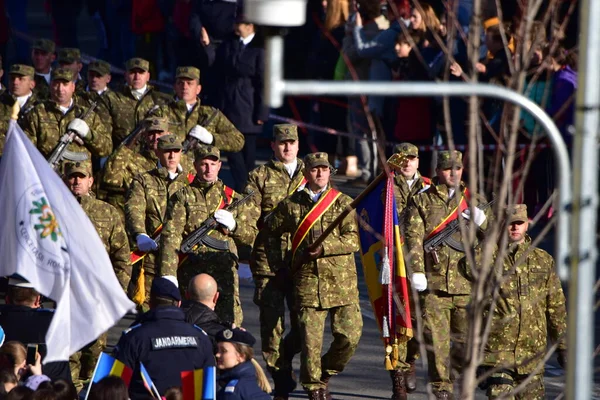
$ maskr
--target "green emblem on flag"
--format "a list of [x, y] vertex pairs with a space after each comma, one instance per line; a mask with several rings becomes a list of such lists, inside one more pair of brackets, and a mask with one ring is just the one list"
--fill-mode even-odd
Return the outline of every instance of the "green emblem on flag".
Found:
[[52, 210], [48, 204], [46, 198], [42, 197], [39, 201], [32, 201], [34, 208], [30, 209], [29, 214], [40, 214], [39, 218], [39, 224], [35, 224], [34, 227], [36, 231], [41, 230], [40, 237], [43, 239], [49, 236], [52, 241], [56, 242], [59, 236], [62, 236], [58, 223]]

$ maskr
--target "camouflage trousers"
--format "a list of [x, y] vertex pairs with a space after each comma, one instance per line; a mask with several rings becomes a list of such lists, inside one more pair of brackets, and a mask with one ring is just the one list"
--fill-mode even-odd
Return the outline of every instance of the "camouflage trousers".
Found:
[[216, 280], [220, 294], [215, 309], [216, 314], [224, 321], [228, 322], [232, 322], [241, 327], [243, 316], [240, 297], [239, 296], [239, 278], [237, 270], [237, 263], [229, 253], [223, 252], [215, 252], [205, 257], [201, 255], [195, 256], [190, 256], [178, 269], [177, 274], [180, 291], [184, 295], [191, 279], [198, 274], [205, 273], [210, 275]]
[[530, 400], [545, 399], [545, 391], [543, 377], [543, 373], [535, 375], [522, 391], [521, 389], [517, 394], [511, 394], [515, 389], [519, 385], [527, 379], [530, 375], [516, 375], [500, 371], [491, 376], [488, 381], [489, 385], [487, 392], [488, 399], [494, 399], [503, 396], [508, 396], [502, 398], [510, 400]]
[[[292, 290], [282, 291], [276, 286], [274, 276], [256, 276], [254, 280], [255, 284], [254, 303], [259, 306], [259, 313], [262, 354], [268, 369], [271, 373], [281, 370], [292, 370], [292, 362], [294, 355], [300, 352], [300, 334], [298, 326], [298, 315], [293, 306], [293, 297]], [[289, 333], [284, 338], [285, 326], [285, 313], [286, 303], [289, 311], [290, 321]]]
[[73, 382], [79, 391], [80, 391], [84, 381], [91, 379], [93, 373], [100, 354], [106, 349], [107, 343], [107, 331], [98, 337], [95, 341], [87, 345], [77, 352], [70, 356], [69, 363]]
[[[323, 374], [331, 376], [339, 374], [344, 368], [354, 354], [362, 333], [362, 317], [359, 304], [351, 304], [327, 309], [307, 307], [301, 307], [298, 312], [298, 317], [301, 339], [301, 357], [300, 380], [303, 387], [307, 391], [323, 389], [327, 386], [321, 379]], [[329, 314], [331, 321], [331, 329], [334, 339], [326, 353], [321, 357], [322, 350], [325, 320]]]
[[468, 325], [467, 309], [470, 299], [470, 295], [452, 295], [439, 291], [424, 293], [423, 302], [424, 339], [427, 347], [428, 369], [429, 380], [434, 392], [441, 391], [453, 392], [453, 382], [452, 369], [455, 368], [460, 375], [464, 351], [463, 351]]

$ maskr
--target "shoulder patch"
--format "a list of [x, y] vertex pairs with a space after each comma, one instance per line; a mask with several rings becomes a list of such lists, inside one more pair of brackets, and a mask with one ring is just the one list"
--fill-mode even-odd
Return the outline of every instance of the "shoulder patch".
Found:
[[200, 331], [206, 336], [208, 336], [208, 335], [203, 329], [196, 325], [193, 325], [196, 329]]
[[231, 380], [226, 386], [225, 389], [225, 393], [233, 393], [238, 382], [240, 382], [236, 379], [233, 379], [235, 380]]
[[133, 330], [140, 327], [141, 325], [142, 327], [142, 324], [139, 324], [135, 325], [127, 329], [122, 332], [122, 335], [126, 335], [127, 334]]

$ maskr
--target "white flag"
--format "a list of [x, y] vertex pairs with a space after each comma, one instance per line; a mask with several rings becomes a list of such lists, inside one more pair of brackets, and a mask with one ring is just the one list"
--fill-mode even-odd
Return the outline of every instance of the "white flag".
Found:
[[39, 152], [25, 135], [15, 121], [11, 119], [0, 167], [0, 209], [3, 215], [0, 231], [0, 275], [4, 276], [18, 273], [33, 284], [40, 293], [56, 301], [57, 307], [46, 337], [48, 352], [43, 362], [65, 361], [74, 353], [106, 331], [135, 306], [125, 295], [116, 277], [106, 250], [94, 227], [75, 198]]

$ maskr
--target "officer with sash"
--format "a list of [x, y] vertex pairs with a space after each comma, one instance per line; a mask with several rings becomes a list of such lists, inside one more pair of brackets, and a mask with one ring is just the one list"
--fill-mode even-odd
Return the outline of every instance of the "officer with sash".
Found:
[[[250, 264], [255, 284], [254, 302], [259, 306], [260, 318], [262, 354], [275, 383], [274, 399], [284, 399], [297, 387], [292, 372], [292, 360], [294, 355], [300, 351], [300, 345], [297, 326], [297, 314], [293, 308], [293, 297], [289, 285], [279, 286], [275, 279], [275, 273], [268, 262], [265, 246], [267, 238], [267, 229], [261, 229], [254, 243]], [[252, 190], [255, 194], [252, 199], [255, 207], [260, 213], [259, 228], [263, 226], [279, 202], [305, 187], [304, 162], [297, 158], [299, 147], [297, 125], [280, 124], [273, 127], [273, 138], [271, 145], [275, 158], [250, 172], [246, 192]], [[285, 329], [285, 307], [286, 301], [290, 312], [291, 326], [284, 340], [283, 336]], [[290, 251], [290, 235], [286, 234], [282, 250], [285, 254]]]
[[[269, 231], [267, 249], [271, 266], [280, 280], [287, 278], [292, 280], [295, 307], [298, 311], [299, 328], [302, 346], [301, 369], [300, 380], [310, 399], [316, 400], [329, 398], [328, 384], [330, 377], [342, 371], [354, 353], [362, 332], [362, 318], [358, 301], [357, 276], [353, 253], [359, 250], [358, 231], [354, 213], [348, 214], [316, 250], [312, 251], [308, 248], [353, 200], [330, 186], [330, 175], [334, 170], [329, 162], [327, 153], [312, 153], [304, 158], [304, 172], [307, 182], [305, 189], [296, 192], [279, 204], [267, 224]], [[330, 316], [334, 339], [327, 353], [321, 357], [325, 319]], [[291, 252], [280, 251], [287, 246], [286, 234], [291, 235]]]
[[[427, 347], [429, 380], [437, 399], [452, 399], [453, 386], [450, 349], [452, 344], [453, 367], [459, 368], [462, 364], [463, 347], [468, 326], [467, 306], [470, 300], [471, 284], [459, 271], [458, 264], [465, 252], [444, 243], [440, 248], [428, 253], [424, 252], [423, 242], [441, 232], [450, 222], [460, 217], [471, 220], [479, 228], [485, 229], [487, 225], [487, 218], [484, 212], [475, 206], [472, 219], [469, 211], [470, 196], [465, 183], [461, 181], [463, 169], [462, 162], [462, 154], [458, 151], [443, 151], [439, 153], [436, 171], [437, 176], [427, 190], [413, 197], [407, 208], [404, 220], [405, 242], [408, 250], [407, 265], [412, 274], [411, 279], [412, 287], [421, 293], [421, 297], [424, 316], [424, 336]], [[460, 237], [456, 242], [461, 243]]]
[[[201, 273], [206, 273], [214, 277], [220, 289], [220, 298], [214, 310], [223, 321], [233, 322], [240, 327], [242, 320], [242, 309], [240, 300], [237, 268], [238, 264], [237, 244], [251, 245], [256, 235], [255, 217], [252, 207], [241, 206], [232, 211], [226, 209], [230, 204], [241, 196], [225, 185], [218, 177], [221, 167], [220, 150], [213, 146], [200, 145], [195, 151], [195, 161], [196, 177], [190, 185], [184, 187], [171, 197], [168, 206], [160, 243], [160, 275], [177, 275], [181, 287], [187, 287], [192, 278]], [[210, 233], [211, 239], [221, 242], [220, 249], [201, 242], [186, 255], [179, 255], [182, 240], [202, 226], [203, 222], [213, 216], [219, 226]]]

